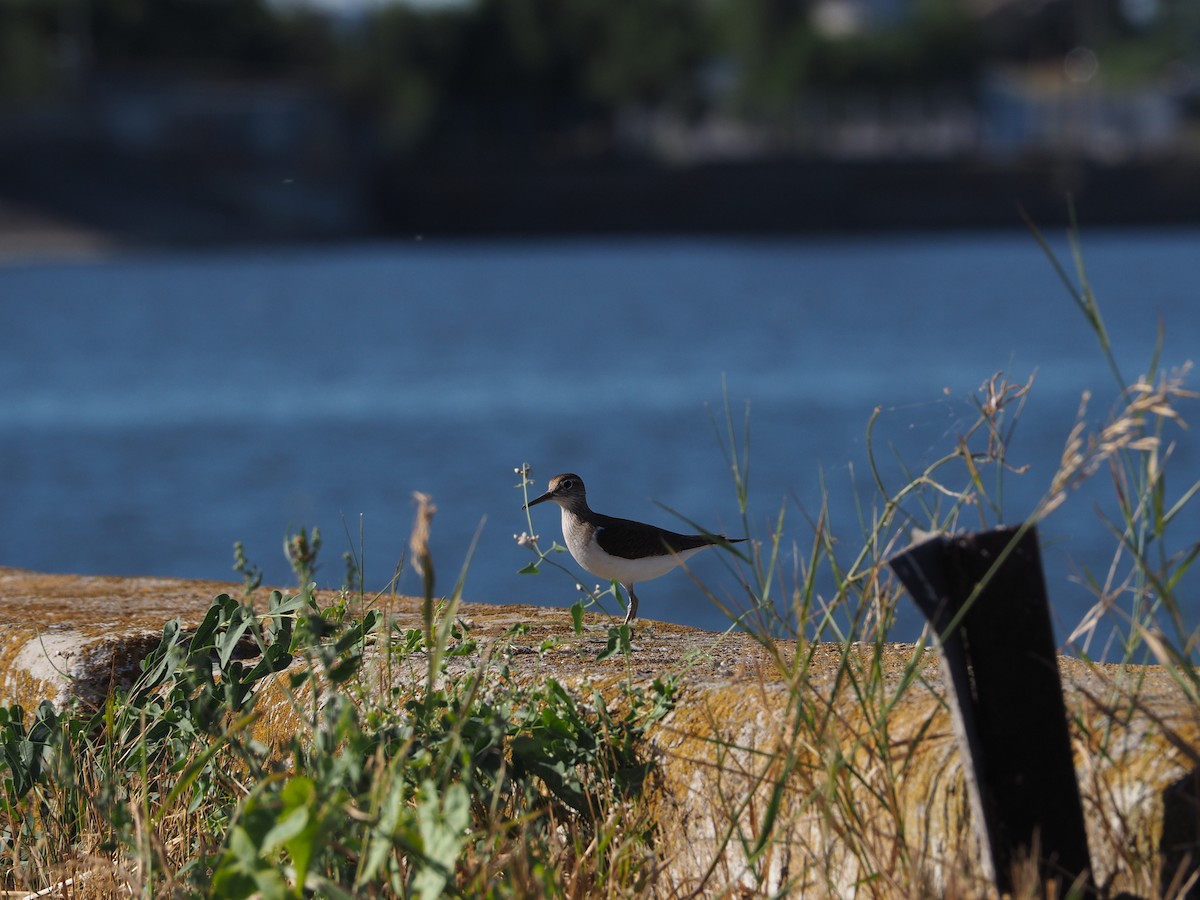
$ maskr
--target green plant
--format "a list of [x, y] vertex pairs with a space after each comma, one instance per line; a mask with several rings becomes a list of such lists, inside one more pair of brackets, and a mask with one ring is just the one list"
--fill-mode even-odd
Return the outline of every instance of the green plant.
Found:
[[319, 528], [314, 527], [310, 532], [302, 527], [297, 533], [287, 533], [284, 542], [284, 553], [298, 580], [300, 587], [314, 581], [318, 555], [322, 540]]
[[[411, 552], [425, 575], [420, 628], [402, 626], [386, 609], [395, 597], [355, 598], [344, 590], [322, 605], [310, 580], [298, 594], [271, 593], [264, 611], [224, 593], [214, 599], [200, 625], [190, 632], [170, 621], [132, 688], [114, 692], [99, 709], [39, 707], [32, 717], [18, 707], [0, 710], [0, 745], [6, 765], [0, 814], [0, 887], [36, 889], [86, 878], [93, 896], [151, 895], [249, 897], [498, 896], [564, 893], [565, 880], [596, 884], [607, 878], [620, 847], [644, 845], [653, 838], [645, 822], [616, 813], [635, 800], [651, 766], [639, 743], [647, 727], [671, 708], [674, 687], [666, 682], [623, 690], [623, 712], [613, 712], [598, 695], [581, 700], [559, 682], [531, 683], [517, 680], [506, 664], [506, 642], [482, 650], [457, 612], [458, 596], [438, 598], [427, 544], [433, 506], [420, 503]], [[316, 565], [316, 540], [303, 555], [308, 572]], [[282, 733], [263, 726], [286, 721]]]
[[245, 556], [244, 547], [242, 541], [235, 541], [234, 546], [234, 570], [243, 576], [244, 594], [249, 597], [262, 583], [263, 574], [260, 568], [251, 564]]

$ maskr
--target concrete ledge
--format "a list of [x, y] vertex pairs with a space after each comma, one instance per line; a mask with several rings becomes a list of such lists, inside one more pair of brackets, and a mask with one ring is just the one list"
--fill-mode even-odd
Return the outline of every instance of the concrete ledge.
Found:
[[33, 706], [45, 698], [61, 706], [73, 699], [94, 703], [106, 697], [111, 685], [128, 686], [137, 675], [141, 658], [159, 643], [164, 624], [174, 617], [191, 626], [200, 622], [214, 595], [233, 587], [226, 584], [168, 579], [46, 575], [0, 566], [0, 702]]
[[[657, 826], [655, 846], [673, 895], [785, 891], [796, 896], [904, 896], [984, 893], [967, 795], [934, 652], [904, 644], [852, 645], [778, 643], [774, 656], [745, 634], [721, 634], [650, 621], [639, 623], [630, 664], [622, 658], [595, 661], [607, 641], [603, 630], [573, 635], [566, 609], [468, 603], [459, 610], [479, 648], [462, 666], [479, 665], [485, 653], [503, 646], [513, 676], [528, 683], [552, 676], [571, 689], [597, 689], [614, 703], [626, 678], [644, 685], [671, 673], [679, 678], [676, 707], [649, 734], [649, 749], [659, 764], [646, 801]], [[1101, 666], [1060, 658], [1073, 746], [1097, 882], [1108, 890], [1158, 897], [1182, 867], [1192, 872], [1200, 855], [1200, 808], [1197, 804], [1200, 713], [1164, 668]], [[216, 593], [240, 594], [241, 585], [162, 579], [127, 579], [49, 575], [0, 568], [0, 702], [33, 706], [40, 700], [96, 702], [137, 676], [139, 659], [158, 642], [165, 621], [177, 617], [185, 630], [198, 624]], [[295, 726], [294, 706], [268, 687], [257, 727], [263, 740], [279, 741]], [[394, 597], [384, 605], [401, 627], [419, 627], [421, 604], [416, 598]], [[920, 679], [900, 693], [901, 677], [912, 662]], [[784, 673], [798, 658], [808, 662], [801, 676]], [[515, 623], [527, 629], [516, 638], [504, 637]]]

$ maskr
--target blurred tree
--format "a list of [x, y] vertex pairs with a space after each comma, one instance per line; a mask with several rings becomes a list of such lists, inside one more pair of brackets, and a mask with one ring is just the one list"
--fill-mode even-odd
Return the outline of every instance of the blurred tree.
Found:
[[447, 84], [461, 50], [464, 12], [458, 9], [418, 11], [402, 4], [383, 8], [345, 31], [330, 64], [330, 79], [337, 89], [362, 113], [374, 120], [388, 150], [410, 152], [425, 143], [432, 129], [435, 112], [443, 107]]
[[341, 38], [336, 32], [333, 21], [327, 16], [309, 7], [298, 6], [285, 8], [279, 12], [275, 26], [279, 29], [288, 68], [297, 73], [319, 79], [327, 78], [331, 60], [335, 59], [340, 50]]
[[1091, 10], [1079, 29], [1082, 33], [1080, 42], [1098, 54], [1100, 63], [1098, 74], [1109, 85], [1143, 84], [1181, 75], [1187, 80], [1194, 80], [1195, 75], [1188, 76], [1200, 63], [1200, 5], [1192, 0], [1156, 0], [1152, 2], [1134, 2], [1130, 0], [1110, 0], [1101, 7]]
[[30, 102], [47, 98], [58, 88], [60, 12], [54, 5], [36, 0], [5, 0], [0, 6], [0, 101]]
[[965, 0], [910, 0], [902, 17], [843, 32], [817, 26], [815, 0], [489, 0], [453, 5], [385, 4], [347, 18], [265, 0], [0, 0], [0, 99], [37, 99], [70, 89], [71, 59], [105, 70], [190, 71], [237, 77], [286, 76], [330, 87], [376, 126], [390, 150], [425, 158], [545, 158], [611, 153], [619, 116], [630, 109], [686, 116], [715, 101], [731, 112], [783, 120], [800, 95], [862, 91], [885, 92], [939, 84], [969, 92], [985, 66], [997, 61], [1055, 63], [1080, 42], [1099, 53], [1102, 77], [1153, 78], [1181, 62], [1193, 72], [1200, 54], [1200, 3], [1195, 0], [1046, 0], [1034, 6], [1007, 3], [982, 20]]
[[642, 0], [635, 4], [613, 4], [604, 0], [587, 0], [575, 6], [580, 30], [577, 49], [583, 62], [583, 86], [589, 97], [610, 112], [628, 104], [685, 106], [697, 100], [697, 72], [712, 53], [709, 12], [706, 5], [696, 0]]
[[983, 65], [983, 47], [978, 20], [967, 12], [961, 0], [915, 0], [904, 19], [869, 28], [850, 29], [844, 34], [821, 33], [814, 22], [811, 3], [804, 0], [719, 0], [719, 14], [725, 23], [725, 51], [734, 59], [740, 75], [736, 95], [740, 106], [760, 110], [786, 107], [800, 92], [865, 88], [884, 91], [916, 85], [945, 84], [968, 87], [974, 83]]
[[1082, 40], [1082, 20], [1078, 14], [1079, 8], [1087, 4], [1077, 4], [1072, 0], [1050, 0], [1036, 4], [1022, 4], [1012, 3], [999, 5], [984, 18], [983, 29], [986, 55], [991, 59], [1020, 64], [1034, 62], [1050, 58], [1059, 59]]
[[859, 32], [844, 39], [825, 38], [816, 45], [811, 74], [813, 84], [829, 87], [870, 87], [885, 91], [892, 87], [947, 85], [970, 87], [976, 81], [983, 64], [983, 44], [977, 19], [967, 14], [960, 0], [918, 0], [913, 4], [910, 16], [899, 24]]
[[183, 69], [226, 70], [236, 73], [259, 73], [284, 68], [289, 61], [289, 51], [279, 17], [263, 0], [94, 0], [92, 7], [92, 37], [97, 65], [103, 68], [152, 63]]
[[571, 153], [583, 152], [571, 136], [587, 131], [589, 153], [605, 150], [617, 112], [633, 104], [682, 103], [693, 94], [694, 71], [706, 55], [704, 6], [700, 0], [643, 0], [635, 4], [613, 4], [600, 0], [482, 0], [471, 7], [418, 10], [403, 5], [381, 9], [356, 29], [349, 49], [338, 65], [338, 82], [360, 102], [379, 111], [392, 149], [434, 152], [442, 159], [455, 155], [496, 158], [556, 155], [567, 144]]
[[447, 82], [447, 108], [442, 123], [445, 137], [465, 139], [467, 145], [486, 146], [493, 157], [508, 153], [528, 155], [548, 132], [571, 128], [589, 115], [581, 81], [581, 64], [577, 54], [581, 22], [574, 20], [573, 4], [550, 0], [482, 0], [465, 20], [461, 54]]
[[761, 111], [788, 106], [799, 90], [810, 83], [814, 55], [819, 38], [812, 24], [808, 0], [717, 0], [714, 10], [720, 41], [718, 49], [733, 61], [737, 75], [733, 99], [736, 107]]
[[299, 71], [323, 77], [338, 41], [329, 17], [306, 8], [279, 9], [259, 0], [1, 0], [0, 5], [0, 99], [46, 99], [77, 86], [70, 83], [93, 66], [100, 71], [133, 70], [149, 65], [155, 68], [251, 75]]

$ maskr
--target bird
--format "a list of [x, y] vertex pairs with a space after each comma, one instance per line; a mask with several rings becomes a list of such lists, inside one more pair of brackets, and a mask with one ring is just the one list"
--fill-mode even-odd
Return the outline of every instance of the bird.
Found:
[[679, 534], [650, 524], [596, 513], [588, 506], [583, 478], [573, 473], [563, 473], [550, 478], [547, 492], [525, 504], [525, 510], [549, 500], [560, 506], [563, 536], [568, 550], [581, 567], [599, 578], [617, 581], [627, 592], [629, 599], [624, 624], [628, 625], [637, 616], [638, 600], [633, 588], [635, 584], [662, 576], [697, 553], [711, 546], [741, 543], [745, 538], [731, 539], [715, 534]]

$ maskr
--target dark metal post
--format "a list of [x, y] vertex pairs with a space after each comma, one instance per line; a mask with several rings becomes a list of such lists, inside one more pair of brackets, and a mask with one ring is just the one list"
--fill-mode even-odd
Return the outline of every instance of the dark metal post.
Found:
[[1089, 856], [1081, 802], [1075, 774], [1051, 620], [1035, 528], [1009, 528], [958, 536], [936, 536], [892, 558], [889, 564], [933, 626], [941, 644], [943, 670], [951, 698], [976, 819], [993, 878], [1000, 892], [1011, 892], [1014, 863], [1036, 852], [1040, 880], [1059, 879], [1065, 888], [1083, 875], [1082, 886], [1092, 892]]

